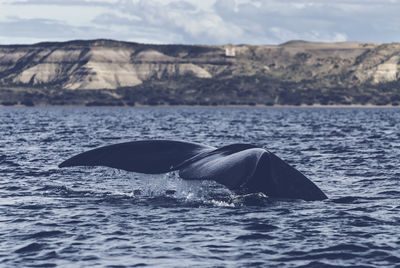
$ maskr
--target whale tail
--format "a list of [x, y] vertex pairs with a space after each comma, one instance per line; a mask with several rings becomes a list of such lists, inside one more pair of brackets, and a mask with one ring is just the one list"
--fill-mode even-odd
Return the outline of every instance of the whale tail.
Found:
[[200, 144], [180, 141], [160, 140], [145, 140], [122, 143], [106, 146], [84, 152], [66, 160], [59, 165], [60, 168], [64, 167], [81, 166], [105, 166], [135, 172], [149, 174], [160, 174], [175, 170], [178, 165], [184, 161], [204, 152], [215, 150], [216, 148]]
[[209, 152], [194, 157], [182, 163], [179, 168], [179, 174], [182, 179], [211, 179], [225, 186], [231, 190], [241, 193], [247, 193], [262, 192], [268, 196], [273, 198], [296, 199], [301, 199], [309, 201], [326, 199], [327, 197], [316, 185], [299, 171], [274, 154], [261, 148], [249, 145], [234, 144]]
[[251, 193], [262, 192], [273, 198], [282, 198], [312, 200], [322, 200], [328, 198], [315, 184], [300, 172], [272, 153], [256, 146], [245, 144], [234, 144], [219, 148], [212, 147], [200, 144], [180, 141], [160, 140], [145, 140], [116, 144], [102, 147], [79, 154], [61, 163], [58, 167], [85, 166], [105, 166], [135, 172], [149, 174], [158, 174], [178, 170], [181, 178], [188, 180], [213, 180], [234, 191]]
[[314, 183], [299, 171], [271, 152], [263, 153], [258, 162], [257, 167], [253, 175], [251, 180], [247, 182], [246, 186], [248, 191], [252, 192], [257, 191], [261, 191], [270, 197], [289, 199], [300, 199], [308, 201], [319, 200], [323, 200], [328, 198]]

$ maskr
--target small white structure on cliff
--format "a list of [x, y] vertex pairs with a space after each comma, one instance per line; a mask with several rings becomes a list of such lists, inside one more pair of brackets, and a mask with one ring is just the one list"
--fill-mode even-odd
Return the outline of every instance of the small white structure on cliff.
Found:
[[235, 55], [235, 47], [231, 46], [233, 45], [229, 45], [225, 47], [225, 56], [230, 57], [234, 57]]

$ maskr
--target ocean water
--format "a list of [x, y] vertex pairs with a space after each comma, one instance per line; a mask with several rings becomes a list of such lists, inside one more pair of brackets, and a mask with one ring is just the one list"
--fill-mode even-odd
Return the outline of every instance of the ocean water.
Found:
[[[0, 114], [0, 267], [269, 267], [400, 267], [400, 109], [211, 108], [3, 108]], [[329, 196], [329, 200], [309, 202], [298, 200], [271, 200], [260, 194], [240, 196], [213, 182], [184, 181], [174, 173], [159, 175], [143, 175], [102, 167], [82, 167], [59, 169], [56, 165], [75, 154], [100, 146], [141, 139], [178, 139], [218, 146], [234, 143], [251, 143], [269, 149], [301, 171], [314, 182]]]

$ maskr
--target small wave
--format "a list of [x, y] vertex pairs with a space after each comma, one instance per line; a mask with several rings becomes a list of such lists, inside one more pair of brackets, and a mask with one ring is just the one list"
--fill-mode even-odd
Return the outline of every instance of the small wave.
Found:
[[39, 264], [32, 264], [28, 267], [35, 267], [44, 268], [48, 268], [57, 267], [57, 264], [53, 263], [41, 263]]
[[358, 202], [359, 202], [360, 198], [359, 197], [347, 196], [346, 197], [342, 197], [335, 199], [331, 199], [332, 202], [340, 204], [352, 204]]
[[46, 143], [52, 143], [58, 140], [54, 139], [56, 138], [51, 137], [47, 137], [43, 139], [42, 138], [41, 142]]
[[57, 185], [46, 185], [42, 187], [35, 190], [39, 192], [44, 192], [43, 195], [46, 196], [53, 196], [55, 195], [65, 197], [81, 197], [95, 195], [95, 191], [83, 190], [74, 190], [68, 187], [61, 185], [63, 186]]
[[121, 140], [121, 137], [101, 137], [99, 138], [105, 141], [112, 140]]
[[24, 205], [18, 206], [18, 209], [23, 209], [34, 210], [38, 210], [45, 209], [46, 207], [45, 205], [35, 204], [30, 204], [28, 205]]
[[64, 234], [64, 232], [60, 231], [41, 231], [27, 236], [27, 238], [45, 238], [57, 236]]
[[[134, 264], [130, 267], [144, 267], [149, 266], [147, 264], [143, 263], [136, 263], [138, 264]], [[110, 267], [112, 267], [111, 265]]]
[[369, 250], [368, 248], [360, 245], [352, 244], [340, 244], [334, 246], [323, 248], [313, 250], [313, 252], [321, 252], [338, 251], [342, 251], [359, 252], [365, 252]]
[[254, 240], [265, 239], [269, 239], [271, 240], [275, 238], [271, 236], [270, 235], [257, 233], [252, 233], [254, 234], [242, 235], [237, 237], [236, 239], [239, 240]]
[[349, 224], [356, 227], [363, 227], [376, 226], [382, 224], [383, 222], [381, 221], [368, 216], [361, 216], [349, 221]]
[[271, 199], [267, 198], [269, 197], [262, 193], [250, 193], [252, 194], [236, 195], [233, 197], [233, 201], [236, 206], [264, 206], [271, 203]]
[[392, 190], [390, 191], [385, 191], [377, 193], [380, 195], [392, 195], [397, 197], [400, 196], [400, 191]]
[[316, 254], [312, 253], [301, 255], [290, 257], [282, 257], [275, 260], [276, 261], [285, 261], [283, 262], [290, 261], [313, 260], [323, 259], [336, 260], [336, 259], [347, 260], [355, 259], [360, 256], [356, 254], [347, 252], [328, 252], [326, 253], [318, 253]]
[[115, 237], [110, 237], [105, 239], [104, 241], [106, 242], [113, 241], [129, 241], [129, 239], [127, 238], [118, 237], [114, 236]]
[[22, 187], [14, 186], [10, 186], [3, 188], [7, 191], [18, 191], [24, 189]]
[[278, 229], [278, 227], [277, 226], [264, 223], [252, 223], [248, 225], [245, 228], [248, 230], [256, 231], [261, 232], [269, 232]]
[[338, 265], [330, 264], [326, 262], [318, 261], [313, 261], [309, 263], [304, 265], [298, 266], [298, 268], [348, 268], [375, 268], [374, 266], [358, 265]]
[[31, 243], [27, 245], [20, 248], [16, 250], [15, 249], [15, 253], [24, 253], [40, 251], [44, 246], [43, 244], [35, 243]]
[[0, 164], [5, 165], [6, 165], [13, 168], [20, 167], [20, 165], [19, 164], [14, 162], [10, 160], [8, 160], [5, 158], [1, 160], [0, 159]]
[[[345, 244], [340, 244], [323, 248], [317, 248], [307, 251], [291, 251], [286, 253], [287, 256], [275, 259], [275, 261], [282, 261], [286, 262], [289, 261], [293, 262], [302, 261], [311, 261], [310, 265], [302, 266], [303, 267], [336, 267], [337, 266], [327, 266], [322, 265], [320, 260], [326, 259], [329, 260], [346, 260], [369, 259], [373, 259], [382, 261], [390, 263], [394, 263], [398, 262], [399, 258], [391, 254], [391, 250], [389, 248], [387, 251], [379, 250], [371, 250], [377, 247], [375, 246], [344, 243]], [[361, 266], [351, 265], [351, 267], [368, 267], [368, 266], [359, 265]], [[337, 267], [350, 267], [350, 266], [341, 266], [343, 265]]]

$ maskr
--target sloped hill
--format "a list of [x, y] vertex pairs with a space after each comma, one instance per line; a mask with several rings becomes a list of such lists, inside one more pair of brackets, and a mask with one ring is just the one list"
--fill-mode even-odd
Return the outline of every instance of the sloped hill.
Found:
[[351, 42], [335, 43], [316, 43], [301, 41], [292, 41], [279, 45], [252, 46], [248, 45], [227, 46], [152, 45], [106, 40], [82, 40], [57, 43], [42, 43], [31, 45], [12, 45], [0, 46], [0, 103], [7, 104], [23, 103], [38, 104], [104, 104], [117, 103], [121, 105], [137, 103], [148, 104], [296, 104], [351, 104], [355, 103], [396, 104], [400, 101], [400, 44], [384, 44]]

